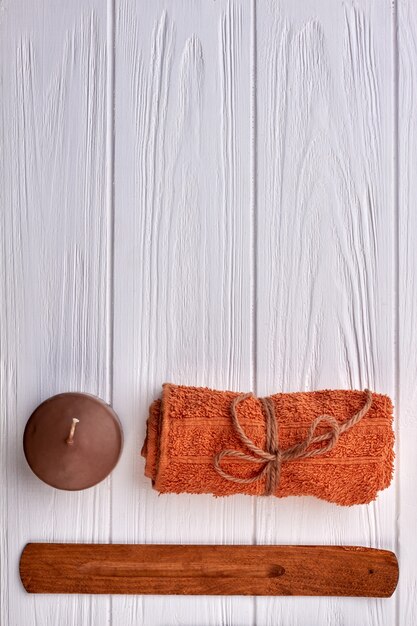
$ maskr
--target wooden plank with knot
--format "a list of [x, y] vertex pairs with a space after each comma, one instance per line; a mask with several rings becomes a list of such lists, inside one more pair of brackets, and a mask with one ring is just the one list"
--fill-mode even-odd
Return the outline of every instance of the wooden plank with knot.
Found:
[[24, 548], [20, 562], [20, 575], [25, 588], [29, 593], [140, 594], [213, 595], [242, 595], [265, 596], [272, 595], [390, 597], [395, 590], [398, 579], [398, 564], [395, 554], [389, 551], [364, 547], [332, 546], [178, 545], [80, 544], [30, 543]]

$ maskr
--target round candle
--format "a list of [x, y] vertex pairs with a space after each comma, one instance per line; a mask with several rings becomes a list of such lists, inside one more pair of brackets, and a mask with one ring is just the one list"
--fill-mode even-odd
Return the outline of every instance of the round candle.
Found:
[[59, 394], [48, 399], [36, 408], [26, 424], [23, 440], [24, 453], [27, 461], [33, 472], [48, 485], [65, 490], [82, 490], [93, 486], [100, 482], [113, 470], [120, 456], [123, 443], [122, 427], [117, 416], [111, 407], [100, 399], [88, 394], [71, 392]]

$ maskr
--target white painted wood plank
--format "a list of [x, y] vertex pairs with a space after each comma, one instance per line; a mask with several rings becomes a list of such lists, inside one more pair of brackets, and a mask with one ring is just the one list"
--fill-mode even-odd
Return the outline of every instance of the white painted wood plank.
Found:
[[[112, 537], [115, 542], [251, 543], [253, 530], [253, 501], [249, 498], [215, 499], [209, 496], [157, 495], [143, 475], [144, 465], [139, 453], [144, 437], [149, 403], [160, 394], [163, 381], [241, 390], [251, 389], [251, 324], [250, 85], [250, 5], [245, 2], [204, 2], [178, 1], [139, 3], [116, 1], [116, 61], [115, 240], [115, 407], [121, 415], [126, 433], [126, 450], [114, 476]], [[133, 597], [113, 599], [113, 625], [129, 624], [251, 624], [253, 620], [253, 600], [249, 598]]]
[[107, 285], [108, 279], [107, 254], [108, 228], [106, 188], [106, 10], [104, 3], [90, 1], [29, 3], [20, 1], [1, 3], [0, 12], [0, 149], [1, 331], [0, 358], [2, 415], [1, 424], [2, 517], [1, 546], [1, 625], [40, 626], [106, 624], [109, 617], [109, 600], [105, 597], [72, 596], [62, 597], [30, 596], [23, 591], [18, 575], [18, 562], [23, 545], [30, 540], [108, 541], [110, 528], [110, 482], [81, 493], [61, 492], [46, 486], [33, 475], [23, 458], [22, 441], [24, 425], [31, 412], [42, 400], [58, 392], [76, 390], [94, 393], [106, 399], [109, 393], [106, 378], [108, 355], [107, 324]]
[[[290, 391], [329, 388], [371, 388], [394, 397], [394, 321], [393, 186], [393, 84], [391, 17], [391, 3], [366, 1], [341, 3], [325, 0], [296, 3], [285, 0], [278, 3], [260, 0], [257, 4], [257, 149], [258, 153], [257, 260], [257, 394], [266, 395], [277, 390]], [[395, 549], [395, 491], [392, 486], [371, 505], [343, 508], [310, 498], [260, 501], [257, 507], [257, 543], [358, 544]], [[365, 624], [395, 624], [395, 600], [279, 598], [257, 600], [256, 622], [260, 624], [352, 625]]]
[[417, 608], [416, 604], [417, 574], [416, 570], [417, 550], [415, 531], [417, 524], [417, 504], [415, 494], [417, 479], [417, 467], [415, 449], [417, 438], [416, 388], [417, 372], [417, 341], [416, 337], [417, 319], [417, 251], [416, 247], [417, 227], [416, 203], [417, 193], [416, 171], [417, 163], [417, 128], [416, 107], [417, 85], [417, 7], [415, 2], [407, 1], [398, 2], [398, 121], [398, 202], [398, 252], [399, 256], [398, 291], [398, 318], [399, 340], [398, 346], [399, 366], [398, 438], [399, 458], [397, 483], [399, 508], [398, 531], [401, 571], [398, 604], [398, 624], [411, 625], [417, 623]]

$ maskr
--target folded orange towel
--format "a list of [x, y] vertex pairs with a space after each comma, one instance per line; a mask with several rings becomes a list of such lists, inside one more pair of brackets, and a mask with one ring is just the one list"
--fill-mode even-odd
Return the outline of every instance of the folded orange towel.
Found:
[[332, 390], [292, 393], [280, 393], [261, 399], [249, 394], [164, 384], [162, 398], [152, 403], [142, 453], [146, 459], [145, 474], [152, 479], [153, 487], [161, 493], [210, 493], [217, 496], [237, 494], [288, 496], [293, 495], [309, 495], [342, 505], [369, 503], [376, 498], [378, 492], [389, 486], [392, 478], [394, 454], [393, 450], [392, 405], [390, 397], [368, 391]]

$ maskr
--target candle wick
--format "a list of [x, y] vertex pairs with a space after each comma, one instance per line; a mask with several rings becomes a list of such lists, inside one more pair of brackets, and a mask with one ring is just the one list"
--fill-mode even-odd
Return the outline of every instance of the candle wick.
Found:
[[75, 429], [78, 422], [79, 424], [79, 419], [75, 418], [73, 418], [71, 427], [69, 435], [66, 441], [67, 444], [72, 445], [74, 442], [74, 437]]

